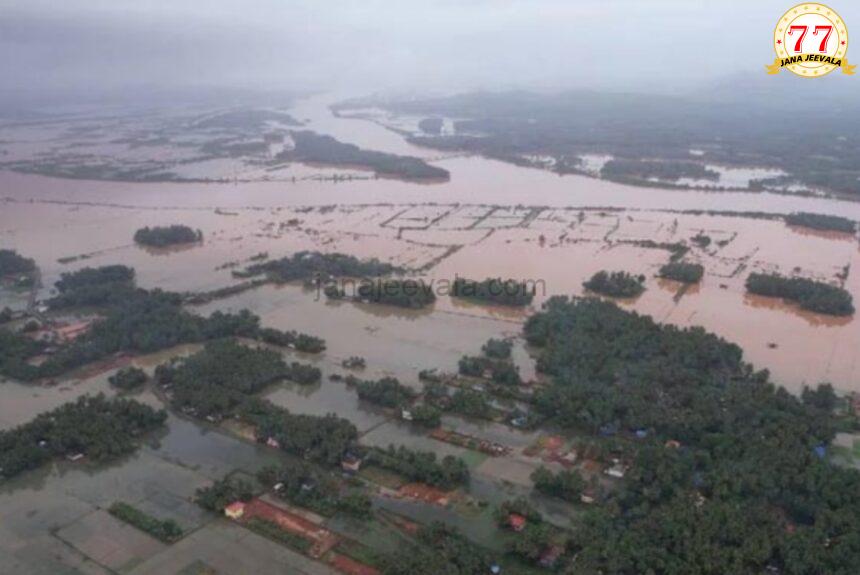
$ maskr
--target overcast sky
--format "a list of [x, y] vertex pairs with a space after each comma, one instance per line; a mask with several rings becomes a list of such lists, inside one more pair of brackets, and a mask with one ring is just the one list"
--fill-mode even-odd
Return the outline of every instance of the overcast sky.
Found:
[[[541, 88], [546, 89], [592, 87], [634, 91], [681, 90], [739, 72], [760, 73], [773, 56], [771, 34], [776, 21], [794, 0], [588, 0], [306, 0], [0, 0], [0, 72], [7, 89], [112, 89], [139, 86], [237, 86], [254, 88], [325, 89], [351, 90], [357, 93], [379, 90]], [[851, 27], [860, 30], [860, 0], [840, 0], [832, 4]], [[853, 52], [860, 60], [859, 45]]]

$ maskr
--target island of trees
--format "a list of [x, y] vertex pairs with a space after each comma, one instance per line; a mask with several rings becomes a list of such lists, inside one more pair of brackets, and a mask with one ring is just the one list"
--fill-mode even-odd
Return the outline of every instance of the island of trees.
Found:
[[165, 543], [171, 543], [179, 539], [183, 533], [182, 529], [173, 519], [160, 520], [148, 514], [125, 502], [119, 501], [114, 503], [108, 508], [108, 512], [115, 517], [149, 534]]
[[431, 285], [426, 283], [422, 280], [400, 279], [380, 279], [378, 280], [365, 280], [359, 284], [354, 297], [359, 301], [389, 305], [407, 308], [420, 308], [425, 307], [435, 302], [436, 296]]
[[452, 284], [451, 296], [492, 304], [520, 307], [529, 305], [533, 300], [536, 289], [536, 285], [531, 285], [527, 282], [518, 282], [512, 279], [503, 280], [499, 278], [488, 278], [482, 281], [478, 281], [457, 277]]
[[148, 378], [144, 371], [135, 367], [127, 367], [119, 370], [108, 378], [109, 383], [119, 389], [127, 391], [139, 388], [145, 384]]
[[25, 471], [37, 468], [59, 457], [77, 458], [80, 454], [95, 462], [111, 461], [135, 451], [144, 435], [163, 426], [167, 416], [165, 412], [131, 400], [119, 398], [109, 399], [102, 394], [94, 396], [84, 396], [53, 410], [39, 415], [31, 421], [13, 429], [0, 431], [0, 477], [11, 478]]
[[[159, 290], [143, 290], [135, 286], [133, 269], [119, 265], [89, 268], [62, 275], [56, 286], [58, 294], [48, 302], [52, 309], [63, 310], [85, 306], [96, 309], [102, 316], [89, 331], [71, 342], [50, 350], [47, 343], [34, 340], [21, 333], [0, 328], [0, 374], [23, 381], [55, 377], [75, 368], [120, 353], [149, 353], [185, 343], [202, 343], [227, 337], [241, 337], [285, 341], [307, 351], [321, 351], [325, 343], [315, 337], [260, 327], [258, 317], [244, 310], [236, 314], [216, 312], [207, 318], [186, 312], [182, 307], [183, 295]], [[44, 362], [36, 364], [31, 361], [34, 357], [50, 352]]]
[[797, 212], [785, 216], [785, 220], [788, 225], [804, 227], [822, 231], [834, 231], [854, 234], [857, 229], [857, 222], [844, 217], [804, 212]]
[[[813, 573], [849, 574], [860, 551], [855, 535], [860, 529], [860, 472], [835, 465], [823, 457], [838, 428], [833, 409], [838, 401], [831, 386], [823, 385], [798, 397], [771, 383], [767, 371], [756, 371], [743, 360], [741, 348], [701, 329], [663, 325], [599, 299], [554, 297], [523, 328], [529, 343], [539, 348], [538, 368], [552, 378], [551, 384], [535, 394], [534, 406], [552, 425], [575, 432], [591, 434], [600, 445], [631, 465], [610, 502], [594, 507], [573, 534], [566, 550], [576, 556], [571, 573], [782, 573], [794, 575]], [[545, 490], [565, 492], [558, 477], [538, 476]]]
[[433, 166], [417, 157], [395, 155], [383, 152], [362, 149], [352, 144], [341, 142], [331, 136], [318, 134], [310, 131], [293, 131], [291, 134], [295, 147], [280, 153], [277, 159], [281, 161], [294, 161], [348, 167], [357, 167], [372, 170], [378, 175], [414, 180], [446, 180], [451, 177], [447, 170]]
[[404, 271], [402, 269], [387, 263], [383, 263], [376, 259], [361, 260], [353, 256], [340, 253], [327, 253], [302, 251], [289, 256], [263, 263], [254, 264], [242, 271], [232, 273], [239, 277], [248, 277], [266, 274], [271, 280], [281, 283], [309, 280], [325, 281], [334, 278], [359, 278], [384, 276]]
[[674, 182], [682, 178], [687, 178], [695, 180], [702, 180], [719, 181], [719, 173], [706, 167], [700, 163], [683, 161], [655, 161], [635, 159], [624, 159], [618, 158], [607, 161], [602, 168], [601, 176], [607, 179], [623, 182], [649, 182], [655, 180], [670, 182]]
[[676, 281], [688, 284], [694, 284], [700, 282], [704, 274], [704, 267], [700, 264], [681, 262], [671, 262], [662, 266], [658, 273], [659, 277]]
[[595, 293], [611, 297], [622, 298], [632, 298], [641, 295], [645, 290], [644, 281], [645, 279], [643, 275], [635, 276], [627, 272], [621, 271], [608, 272], [606, 271], [599, 271], [583, 284], [585, 288]]
[[134, 241], [139, 244], [150, 247], [162, 248], [177, 245], [194, 243], [202, 241], [203, 237], [201, 230], [196, 230], [184, 225], [172, 225], [168, 226], [145, 227], [137, 230], [134, 236]]
[[0, 249], [0, 281], [5, 281], [20, 287], [32, 287], [37, 269], [33, 259], [23, 257], [14, 250]]
[[779, 297], [798, 304], [801, 308], [818, 313], [839, 316], [845, 316], [852, 315], [855, 310], [851, 294], [843, 288], [807, 278], [787, 277], [776, 274], [764, 273], [753, 273], [747, 278], [746, 287], [749, 292], [768, 297]]

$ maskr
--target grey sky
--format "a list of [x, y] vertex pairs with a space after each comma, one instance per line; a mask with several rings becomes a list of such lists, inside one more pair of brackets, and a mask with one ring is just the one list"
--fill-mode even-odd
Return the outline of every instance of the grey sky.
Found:
[[[792, 0], [703, 1], [687, 0], [427, 0], [242, 0], [0, 0], [0, 72], [8, 89], [65, 89], [211, 85], [276, 88], [330, 88], [366, 91], [390, 89], [555, 88], [582, 87], [675, 91], [740, 72], [759, 73], [772, 57], [771, 32], [778, 17], [793, 4]], [[860, 2], [841, 0], [832, 4], [851, 26], [860, 27]], [[860, 44], [848, 54], [860, 56]]]

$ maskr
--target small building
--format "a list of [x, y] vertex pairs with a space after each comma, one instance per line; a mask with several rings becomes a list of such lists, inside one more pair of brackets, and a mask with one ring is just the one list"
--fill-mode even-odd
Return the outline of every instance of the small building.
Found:
[[266, 442], [266, 446], [277, 449], [280, 448], [280, 444], [278, 440], [273, 437], [269, 437]]
[[496, 563], [494, 563], [489, 567], [489, 572], [493, 575], [500, 575], [502, 571], [501, 566]]
[[413, 415], [411, 411], [407, 409], [403, 408], [401, 411], [401, 418], [406, 421], [413, 421]]
[[66, 455], [66, 459], [71, 462], [76, 462], [84, 458], [84, 454], [79, 452], [72, 454], [68, 454]]
[[523, 516], [515, 513], [511, 513], [508, 517], [508, 524], [512, 530], [516, 532], [520, 532], [524, 530], [526, 526], [527, 522], [526, 518]]
[[605, 474], [611, 477], [619, 479], [623, 478], [625, 476], [627, 469], [620, 461], [614, 460], [612, 465], [604, 471]]
[[224, 512], [225, 516], [231, 519], [236, 520], [240, 519], [244, 514], [245, 506], [245, 502], [237, 501], [232, 503], [225, 507]]
[[667, 441], [664, 445], [667, 448], [678, 449], [681, 447], [681, 443], [676, 440], [672, 439]]
[[595, 501], [595, 497], [592, 493], [588, 492], [583, 492], [580, 496], [580, 501], [585, 504], [592, 505]]
[[352, 473], [357, 473], [360, 469], [362, 463], [362, 459], [355, 455], [351, 453], [346, 453], [342, 459], [341, 464], [342, 469], [347, 472]]

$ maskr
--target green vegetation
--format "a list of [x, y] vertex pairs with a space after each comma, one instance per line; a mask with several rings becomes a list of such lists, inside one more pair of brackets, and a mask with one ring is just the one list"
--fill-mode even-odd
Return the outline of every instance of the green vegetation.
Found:
[[698, 180], [719, 181], [719, 173], [709, 169], [699, 163], [687, 161], [656, 161], [632, 159], [613, 159], [606, 162], [601, 170], [601, 176], [608, 179], [624, 182], [635, 181], [649, 181], [654, 180], [674, 182], [682, 178], [688, 178]]
[[0, 249], [0, 279], [9, 276], [18, 276], [23, 275], [29, 277], [36, 269], [35, 261], [31, 259], [23, 257], [13, 250], [4, 249]]
[[785, 221], [789, 225], [799, 226], [824, 231], [834, 231], [854, 234], [857, 229], [857, 222], [844, 217], [804, 212], [791, 213], [785, 217]]
[[325, 350], [325, 341], [320, 338], [303, 333], [299, 333], [295, 331], [283, 331], [271, 328], [260, 328], [257, 332], [256, 338], [265, 343], [281, 347], [289, 347], [301, 352], [310, 353], [319, 353]]
[[503, 280], [499, 278], [488, 278], [482, 281], [471, 280], [457, 277], [452, 284], [451, 296], [461, 298], [499, 305], [518, 307], [526, 306], [531, 303], [535, 295], [536, 287], [528, 282], [518, 282], [512, 279]]
[[595, 293], [610, 297], [625, 298], [631, 298], [639, 296], [645, 291], [644, 282], [644, 276], [633, 276], [627, 272], [619, 271], [611, 272], [601, 271], [594, 274], [590, 279], [582, 284], [585, 288]]
[[490, 338], [482, 347], [482, 351], [488, 358], [497, 359], [510, 359], [513, 346], [512, 341], [507, 339], [498, 339]]
[[352, 256], [339, 253], [324, 254], [319, 252], [300, 251], [291, 256], [252, 265], [241, 272], [232, 272], [239, 277], [248, 277], [265, 274], [274, 281], [281, 283], [296, 281], [318, 279], [322, 281], [332, 278], [356, 278], [385, 276], [403, 271], [402, 269], [387, 263], [383, 263], [376, 259], [361, 260]]
[[157, 519], [122, 501], [114, 502], [108, 509], [108, 512], [119, 519], [141, 530], [166, 543], [171, 543], [177, 540], [181, 537], [183, 532], [181, 527], [172, 519], [162, 520]]
[[163, 426], [167, 414], [135, 401], [120, 398], [108, 399], [103, 395], [94, 396], [84, 396], [53, 410], [39, 415], [31, 421], [13, 429], [0, 431], [0, 477], [9, 478], [31, 469], [35, 469], [58, 457], [71, 457], [81, 454], [96, 462], [111, 461], [135, 451], [142, 436]]
[[391, 446], [386, 450], [375, 448], [370, 451], [366, 459], [366, 464], [376, 466], [394, 472], [410, 481], [423, 483], [443, 489], [453, 489], [468, 482], [470, 474], [468, 468], [463, 460], [449, 455], [437, 461], [436, 453], [411, 450], [403, 446], [396, 447]]
[[229, 477], [216, 481], [210, 486], [197, 489], [195, 500], [197, 504], [204, 508], [217, 513], [222, 513], [227, 506], [236, 501], [241, 501], [248, 502], [253, 496], [253, 486], [246, 480]]
[[544, 494], [566, 500], [572, 502], [579, 502], [582, 494], [587, 485], [585, 479], [576, 470], [564, 470], [554, 474], [549, 470], [542, 466], [531, 474], [531, 478], [534, 483], [535, 489]]
[[385, 407], [394, 408], [402, 407], [412, 402], [418, 394], [410, 388], [400, 383], [398, 379], [391, 377], [385, 377], [377, 381], [367, 380], [360, 380], [350, 375], [347, 379], [347, 385], [354, 385], [360, 399]]
[[297, 362], [292, 362], [287, 368], [285, 375], [286, 378], [301, 385], [311, 385], [320, 382], [322, 375], [321, 369], [309, 364], [304, 364]]
[[699, 282], [702, 278], [704, 274], [704, 267], [699, 264], [680, 262], [671, 262], [662, 266], [658, 273], [659, 277], [676, 281], [688, 284], [694, 284]]
[[286, 150], [277, 156], [279, 161], [294, 161], [371, 169], [378, 175], [397, 177], [407, 179], [447, 179], [451, 176], [448, 171], [431, 165], [416, 157], [396, 155], [382, 152], [362, 149], [355, 145], [341, 142], [330, 136], [318, 134], [310, 131], [291, 131], [291, 135], [295, 145], [294, 149]]
[[147, 382], [148, 377], [144, 371], [135, 367], [129, 367], [120, 370], [108, 378], [110, 384], [122, 390], [130, 390], [138, 388]]
[[437, 428], [441, 423], [441, 410], [431, 405], [425, 404], [418, 404], [411, 408], [412, 420], [415, 424], [431, 429]]
[[258, 472], [257, 478], [263, 485], [276, 487], [277, 495], [295, 505], [306, 508], [325, 516], [331, 516], [339, 512], [358, 519], [370, 519], [372, 510], [371, 500], [365, 494], [353, 491], [346, 491], [338, 480], [332, 476], [307, 463], [299, 461], [294, 463], [285, 464], [278, 468], [271, 466], [265, 467]]
[[190, 415], [220, 419], [233, 416], [248, 397], [260, 391], [272, 383], [287, 377], [289, 370], [279, 353], [266, 349], [259, 349], [241, 345], [231, 340], [221, 340], [208, 343], [202, 350], [188, 357], [157, 367], [156, 378], [160, 384], [169, 386], [170, 399], [173, 406]]
[[137, 230], [133, 237], [136, 243], [150, 247], [162, 248], [176, 245], [194, 243], [202, 241], [203, 237], [201, 230], [196, 230], [184, 225], [173, 225], [164, 227], [145, 227]]
[[757, 372], [743, 360], [741, 348], [701, 329], [666, 326], [602, 300], [555, 297], [524, 325], [528, 342], [540, 348], [537, 367], [554, 378], [551, 385], [536, 394], [534, 407], [561, 428], [602, 435], [648, 429], [647, 439], [625, 442], [616, 437], [601, 440], [631, 466], [609, 504], [593, 508], [573, 535], [572, 547], [577, 553], [572, 573], [699, 573], [707, 575], [767, 572], [771, 567], [784, 574], [830, 573], [847, 575], [860, 554], [860, 546], [854, 536], [860, 529], [860, 472], [837, 467], [820, 456], [833, 438], [837, 424], [828, 408], [835, 403], [832, 388], [823, 387], [798, 398], [769, 382], [768, 372]]
[[111, 265], [98, 268], [84, 268], [75, 272], [62, 274], [60, 280], [55, 284], [58, 294], [49, 303], [51, 308], [58, 309], [87, 306], [99, 306], [120, 305], [137, 295], [134, 283], [135, 277], [134, 269], [121, 265]]
[[436, 522], [421, 528], [417, 535], [417, 544], [401, 546], [395, 553], [383, 559], [383, 575], [484, 575], [490, 572], [490, 567], [493, 563], [488, 552], [471, 542], [456, 530], [441, 523]]
[[397, 279], [364, 281], [359, 285], [355, 298], [360, 301], [389, 305], [407, 308], [422, 308], [435, 302], [436, 298], [431, 285], [425, 283], [421, 280]]
[[354, 425], [347, 420], [331, 414], [323, 416], [314, 416], [302, 414], [293, 414], [283, 408], [275, 406], [267, 401], [256, 398], [250, 398], [242, 406], [238, 414], [242, 420], [255, 426], [258, 441], [263, 442], [274, 441], [283, 451], [310, 461], [327, 465], [338, 465], [343, 457], [354, 445], [358, 437], [358, 433]]
[[439, 135], [441, 132], [445, 121], [441, 118], [424, 118], [418, 122], [418, 127], [423, 133], [433, 135]]
[[472, 377], [485, 377], [487, 374], [493, 382], [503, 386], [517, 386], [522, 383], [518, 368], [509, 361], [496, 359], [488, 357], [464, 356], [458, 362], [459, 374]]
[[768, 297], [779, 297], [797, 303], [801, 308], [818, 313], [840, 316], [852, 315], [855, 311], [851, 294], [843, 288], [825, 283], [805, 278], [789, 278], [775, 274], [753, 273], [747, 278], [746, 287], [749, 292]]
[[491, 419], [494, 414], [494, 410], [489, 402], [485, 393], [468, 389], [458, 389], [451, 398], [449, 409], [464, 416], [482, 419]]

